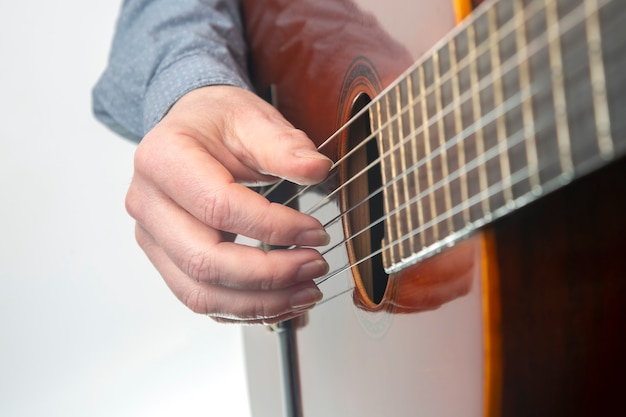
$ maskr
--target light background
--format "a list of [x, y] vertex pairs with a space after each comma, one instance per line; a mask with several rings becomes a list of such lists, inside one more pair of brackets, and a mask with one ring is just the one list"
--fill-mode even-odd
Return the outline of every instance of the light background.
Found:
[[36, 0], [0, 2], [0, 416], [16, 417], [47, 416], [79, 417], [116, 416], [249, 416], [241, 340], [239, 328], [215, 324], [207, 318], [190, 313], [174, 298], [133, 241], [133, 223], [124, 210], [124, 194], [131, 177], [134, 145], [115, 136], [95, 121], [90, 111], [90, 90], [104, 68], [115, 21], [121, 1]]

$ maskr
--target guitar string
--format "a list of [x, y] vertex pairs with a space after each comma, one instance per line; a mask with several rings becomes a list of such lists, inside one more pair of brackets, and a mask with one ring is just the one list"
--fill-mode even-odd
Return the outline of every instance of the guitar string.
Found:
[[[488, 113], [458, 134], [446, 142], [443, 146], [436, 149], [430, 154], [407, 169], [407, 174], [412, 173], [430, 160], [436, 157], [442, 152], [442, 148], [446, 149], [456, 145], [468, 136], [488, 124], [523, 102], [531, 92], [522, 91]], [[468, 171], [489, 160], [488, 155], [499, 156], [498, 152], [494, 155], [498, 144], [483, 154], [479, 156], [448, 176], [421, 193], [420, 196], [436, 191]], [[325, 228], [330, 226], [359, 206], [391, 186], [395, 182], [401, 180], [402, 176], [394, 178], [348, 209], [324, 224]], [[527, 60], [550, 40], [544, 40], [546, 33], [518, 51], [524, 53], [526, 48], [531, 50], [526, 56]], [[373, 226], [383, 221], [406, 206], [406, 204], [382, 217], [344, 241], [339, 243], [339, 245], [359, 235]], [[398, 144], [378, 159], [382, 159], [407, 142], [419, 133], [421, 127], [404, 138], [402, 142]], [[501, 77], [507, 74], [510, 70], [515, 69], [517, 63], [515, 58], [511, 58], [502, 65]], [[543, 82], [549, 81], [549, 76], [536, 80], [531, 85], [535, 91], [544, 87]], [[479, 91], [491, 85], [492, 81], [489, 76], [481, 80]], [[319, 201], [324, 202], [346, 186], [345, 183]], [[317, 202], [304, 213], [312, 214], [318, 209], [321, 203]], [[470, 98], [473, 91], [468, 91], [461, 97], [463, 102]], [[374, 161], [355, 176], [366, 172], [378, 161]], [[430, 126], [438, 121], [438, 117], [433, 117], [426, 123]], [[447, 115], [452, 109], [452, 105], [448, 105], [442, 113]], [[414, 198], [407, 203], [416, 202]], [[509, 148], [515, 145], [509, 143]], [[562, 29], [562, 34], [567, 32]], [[546, 41], [544, 45], [540, 43]]]
[[[306, 209], [303, 213], [311, 215], [324, 204], [360, 176], [368, 173], [375, 165], [379, 163], [429, 128], [439, 122], [446, 116], [476, 95], [493, 85], [496, 79], [491, 74], [480, 80], [477, 88], [466, 91], [458, 98], [458, 103], [450, 103], [443, 108], [441, 112], [431, 118], [418, 128], [411, 132], [400, 141], [338, 187], [326, 195], [312, 206]], [[477, 128], [475, 123], [466, 128], [461, 132], [451, 138], [415, 164], [407, 169], [406, 174], [410, 174], [442, 153], [457, 145], [489, 123], [480, 123]], [[527, 53], [527, 62], [546, 45], [549, 41], [544, 34], [518, 50], [519, 53]], [[345, 211], [344, 215], [371, 199], [385, 189], [389, 188], [392, 184], [404, 178], [404, 176], [397, 176]], [[519, 64], [515, 56], [501, 64], [500, 80], [517, 68]], [[383, 125], [363, 141], [368, 141], [373, 139], [391, 123], [404, 115], [409, 111], [412, 104], [408, 104], [401, 110], [399, 115]], [[535, 80], [534, 83], [547, 80], [549, 76], [544, 80]], [[298, 196], [306, 190], [305, 186], [303, 191], [294, 195]], [[333, 221], [339, 220], [336, 217]]]
[[[440, 222], [463, 211], [461, 206], [457, 206], [452, 209], [442, 213], [436, 218], [414, 230], [382, 247], [374, 252], [352, 263], [344, 265], [322, 277], [315, 280], [316, 285], [320, 285], [332, 278], [377, 256], [408, 239], [421, 233], [429, 227], [435, 222]], [[530, 178], [530, 173], [528, 167], [524, 167], [509, 176], [508, 183], [514, 185]], [[323, 304], [347, 293], [354, 289], [355, 285], [351, 284], [351, 286], [327, 297], [326, 294], [323, 300], [317, 303], [318, 306]], [[501, 187], [506, 181], [501, 180], [487, 188], [487, 197], [490, 198], [501, 192]], [[483, 197], [482, 195], [475, 195], [469, 199], [469, 206], [479, 203]], [[523, 142], [523, 133], [516, 138], [518, 143]], [[472, 231], [468, 231], [466, 235], [460, 235], [459, 239], [466, 237]], [[554, 178], [555, 183], [561, 180], [559, 178]], [[521, 130], [516, 133], [522, 133]], [[447, 244], [441, 246], [446, 246]]]
[[[401, 205], [333, 247], [331, 250], [352, 239], [404, 209], [428, 195], [443, 188], [444, 184], [449, 184], [463, 175], [492, 159], [500, 156], [500, 144], [496, 144], [485, 152], [439, 181]], [[480, 128], [496, 120], [534, 95], [534, 91], [540, 91], [544, 88], [549, 86], [549, 76], [534, 81], [529, 85], [528, 89], [524, 89], [485, 115], [479, 120], [464, 130], [472, 133], [475, 125]], [[507, 146], [505, 150], [510, 149], [519, 144], [525, 139], [524, 135], [532, 135], [541, 131], [550, 124], [540, 125], [534, 123], [533, 132], [524, 131], [528, 128], [521, 127], [517, 132], [510, 135], [505, 141]], [[440, 147], [430, 155], [416, 163], [407, 169], [410, 174], [425, 164], [427, 159], [436, 157], [441, 151]], [[396, 177], [373, 192], [356, 205], [362, 204], [389, 187], [392, 182], [398, 181], [402, 177]], [[462, 132], [445, 143], [445, 147], [450, 148], [455, 145], [463, 139], [464, 133]], [[339, 220], [356, 207], [354, 206], [349, 208], [347, 212], [343, 212], [324, 225], [328, 227]], [[432, 220], [416, 230], [420, 233], [427, 229], [428, 224], [436, 224]], [[532, 174], [539, 172], [543, 169], [549, 167], [546, 165], [536, 166]], [[508, 178], [502, 178], [500, 182], [506, 182]], [[456, 206], [455, 211], [461, 210], [460, 206]], [[464, 206], [473, 205], [465, 201]], [[497, 192], [504, 191], [502, 187]], [[577, 49], [586, 47], [583, 45]], [[448, 220], [449, 216], [443, 219]], [[477, 198], [481, 197], [478, 193]]]
[[[550, 73], [545, 77], [536, 79], [529, 85], [530, 91], [523, 90], [486, 114], [482, 118], [451, 138], [444, 144], [411, 166], [407, 168], [406, 174], [414, 172], [427, 163], [441, 154], [443, 150], [448, 150], [462, 142], [470, 135], [494, 121], [519, 105], [545, 87], [549, 87]], [[497, 149], [502, 144], [495, 144], [493, 147], [458, 169], [420, 193], [418, 198], [412, 198], [406, 203], [385, 215], [338, 244], [339, 245], [359, 235], [392, 216], [416, 201], [439, 190], [473, 169], [478, 167], [480, 163], [485, 163], [494, 157], [499, 157], [501, 152]], [[328, 227], [340, 220], [359, 206], [367, 202], [388, 188], [394, 183], [403, 179], [403, 176], [397, 176], [375, 190], [358, 202], [323, 225]], [[396, 146], [380, 157], [382, 159], [400, 147], [404, 145], [419, 133], [419, 128], [407, 136]], [[514, 68], [517, 63], [515, 57], [502, 64], [501, 78]], [[545, 40], [537, 37], [537, 45], [529, 45], [530, 53], [527, 54], [527, 62], [542, 46], [539, 41]], [[509, 139], [505, 141], [507, 150], [520, 143], [520, 141]], [[494, 83], [486, 76], [481, 82], [482, 86], [479, 91]], [[460, 101], [465, 102], [473, 91], [469, 91], [460, 97]], [[428, 127], [438, 121], [436, 117], [429, 120]], [[375, 161], [357, 175], [367, 171], [374, 165]], [[346, 184], [343, 184], [332, 193], [338, 192]], [[525, 48], [521, 48], [518, 52], [526, 54]], [[305, 213], [312, 214], [316, 211], [310, 209]], [[451, 106], [447, 106], [445, 113], [451, 111]], [[538, 172], [545, 167], [538, 167]], [[547, 38], [546, 44], [552, 39]], [[462, 203], [467, 207], [467, 202]], [[545, 69], [542, 74], [549, 70]], [[568, 31], [564, 29], [563, 34]]]
[[[320, 283], [335, 275], [361, 263], [401, 243], [406, 240], [427, 230], [433, 226], [458, 214], [463, 210], [462, 206], [458, 205], [448, 210], [443, 212], [436, 217], [432, 219], [386, 245], [382, 247], [377, 251], [362, 259], [337, 271], [330, 272], [327, 276], [322, 277], [317, 283]], [[442, 183], [446, 180], [442, 180], [415, 196], [405, 203], [398, 207], [388, 214], [376, 220], [373, 225], [383, 222], [390, 216], [399, 212], [428, 195], [435, 189], [440, 188]], [[527, 167], [523, 167], [510, 175], [506, 180], [515, 185], [529, 178], [530, 171]], [[528, 132], [521, 128], [514, 134], [509, 136], [506, 144], [513, 145], [522, 143], [524, 139], [524, 134]], [[505, 183], [504, 178], [488, 187], [486, 191], [486, 197], [490, 198], [496, 195], [502, 191], [501, 185]], [[353, 239], [367, 230], [366, 228], [339, 242], [321, 254], [328, 255], [331, 251], [341, 247], [345, 243]], [[468, 199], [467, 204], [470, 206], [481, 202], [485, 196], [481, 193], [473, 196]], [[486, 161], [498, 156], [498, 150], [496, 145], [485, 153]], [[542, 125], [535, 125], [534, 133], [540, 131], [547, 126]], [[471, 165], [474, 167], [478, 166], [479, 158], [472, 160]], [[461, 174], [457, 171], [454, 175], [457, 177]], [[546, 167], [544, 166], [539, 166], [539, 170]]]
[[[432, 55], [447, 39], [452, 39], [475, 21], [484, 13], [488, 11], [490, 7], [485, 7], [489, 3], [496, 3], [498, 0], [493, 0], [485, 2], [466, 19], [461, 24], [456, 26], [449, 34], [436, 44], [394, 81], [371, 101], [354, 115], [318, 147], [318, 151], [322, 151], [325, 147], [329, 146], [337, 140], [339, 136], [362, 116], [367, 112], [379, 101], [383, 99], [387, 93], [397, 86], [404, 78], [410, 74]], [[358, 146], [354, 148], [331, 166], [330, 171], [335, 170], [341, 162], [351, 155], [355, 150], [364, 145], [369, 139], [363, 140]], [[270, 187], [263, 190], [262, 195], [266, 198], [283, 183], [288, 181], [281, 179]], [[287, 205], [311, 187], [321, 187], [325, 182], [322, 183], [303, 187], [301, 191], [281, 204]], [[541, 0], [534, 0], [536, 1], [527, 7], [538, 4]], [[425, 94], [434, 89], [434, 85], [428, 88]], [[484, 44], [477, 46], [477, 50], [487, 46]]]
[[[426, 224], [411, 232], [364, 258], [355, 262], [353, 265], [348, 265], [337, 270], [315, 281], [319, 285], [331, 278], [373, 257], [411, 237], [422, 232], [430, 226]], [[511, 175], [507, 187], [530, 178], [528, 167], [524, 167]], [[463, 209], [457, 206], [453, 209], [440, 215], [430, 222], [441, 221], [457, 214]], [[489, 187], [488, 198], [502, 191], [501, 190], [500, 185], [504, 183], [504, 178], [497, 183]], [[354, 284], [351, 287], [329, 297], [325, 297], [318, 305], [323, 304], [344, 294], [354, 289]], [[544, 183], [545, 189], [558, 186], [561, 180], [559, 175], [551, 181], [554, 184]], [[523, 128], [514, 135], [519, 136], [515, 141], [522, 142], [526, 133]], [[476, 195], [469, 203], [470, 206], [480, 201], [480, 195]], [[533, 125], [534, 131], [531, 135], [540, 131], [546, 126], [541, 126]], [[541, 171], [545, 166], [535, 167], [537, 171]], [[506, 140], [508, 142], [513, 139], [513, 135]], [[507, 143], [510, 147], [514, 143]], [[422, 197], [418, 197], [413, 200], [417, 200]], [[596, 13], [599, 9], [592, 11]], [[426, 189], [425, 193], [430, 192]]]
[[353, 285], [352, 285], [347, 288], [327, 297], [324, 294], [324, 298], [315, 305], [318, 307], [324, 304], [340, 297], [352, 291], [357, 286]]
[[[429, 58], [430, 54], [426, 53], [423, 58], [414, 63], [408, 70], [376, 97], [372, 101], [349, 120], [318, 147], [319, 151], [335, 142], [341, 134], [367, 112], [390, 91], [395, 88]], [[512, 19], [497, 30], [494, 35], [499, 40], [503, 39], [508, 35], [527, 23], [538, 13], [544, 10], [540, 7], [545, 0], [537, 0], [526, 6], [524, 13], [526, 20], [520, 23]], [[376, 138], [376, 134], [381, 131], [404, 114], [409, 109], [406, 105], [399, 115], [393, 117], [359, 144], [353, 148], [340, 159], [331, 166], [330, 171], [334, 171], [350, 157], [371, 140]], [[422, 96], [417, 96], [413, 101], [418, 101], [436, 91], [436, 89], [456, 75], [452, 70], [439, 78], [438, 82], [434, 83], [427, 87]], [[323, 188], [325, 184], [329, 182], [328, 179], [321, 183], [302, 187], [297, 193], [287, 198], [282, 204], [287, 205], [310, 189], [315, 188]], [[471, 16], [466, 24], [459, 27], [447, 37], [452, 39], [475, 21], [479, 19], [481, 15], [489, 11], [489, 6], [475, 16]], [[490, 37], [475, 47], [474, 55], [478, 57], [490, 47]], [[474, 63], [469, 54], [457, 63], [456, 68], [460, 70]], [[266, 198], [287, 180], [280, 180], [270, 188], [266, 189], [262, 194]], [[434, 51], [448, 38], [444, 38], [441, 42], [430, 50]]]
[[[330, 278], [342, 272], [367, 260], [374, 256], [376, 256], [382, 252], [382, 251], [387, 249], [416, 234], [420, 233], [428, 228], [429, 223], [431, 223], [442, 217], [446, 218], [447, 213], [443, 213], [435, 219], [415, 230], [399, 238], [395, 241], [390, 243], [384, 248], [382, 248], [373, 254], [363, 259], [359, 260], [352, 265], [349, 265], [324, 277], [318, 281], [319, 285]], [[559, 36], [565, 33], [570, 29], [565, 30], [566, 27], [572, 27], [577, 24], [584, 20], [581, 18], [591, 14], [597, 12], [597, 9], [590, 11], [586, 13], [581, 12], [582, 6], [577, 6], [577, 8], [568, 15], [567, 18], [571, 19], [572, 23], [568, 25], [564, 23], [566, 23], [566, 18], [562, 19], [561, 27], [559, 31]], [[500, 183], [492, 185], [489, 189], [489, 195], [491, 196], [501, 191], [495, 186], [499, 186], [503, 182], [501, 179]], [[333, 166], [334, 173], [332, 177], [336, 176], [336, 168], [348, 158], [350, 154], [344, 156], [341, 160], [337, 161]], [[487, 76], [482, 79], [481, 82], [482, 85], [481, 90], [487, 86], [489, 86], [489, 80], [493, 76]], [[534, 43], [539, 43], [539, 39], [546, 37], [546, 32], [540, 36], [542, 37], [537, 38], [531, 43], [524, 46], [524, 48], [533, 49], [531, 46]], [[325, 143], [320, 146], [320, 150], [324, 146], [337, 138], [340, 130], [328, 139]], [[424, 193], [430, 192], [435, 190], [425, 190], [420, 196], [412, 199], [402, 206], [410, 204], [423, 196]], [[417, 135], [417, 131], [411, 133], [401, 142], [404, 143], [409, 140], [413, 137]], [[362, 201], [366, 201], [374, 195], [383, 190], [381, 189], [390, 185], [388, 183]], [[352, 236], [324, 253], [327, 253], [344, 243], [350, 239], [354, 238], [356, 236]], [[465, 65], [470, 65], [472, 62], [469, 61], [469, 56], [464, 59], [467, 62], [457, 65], [462, 68]], [[427, 122], [428, 126], [432, 125], [438, 120], [437, 117], [433, 117]], [[513, 175], [521, 178], [516, 181], [520, 181], [524, 179], [521, 174], [524, 174], [524, 172], [518, 172]], [[407, 110], [410, 106], [405, 106], [397, 117], [401, 117]], [[374, 223], [378, 223], [383, 221], [393, 213], [389, 213]], [[444, 115], [450, 112], [451, 108], [451, 104], [444, 109], [443, 114]], [[362, 142], [363, 143], [372, 139], [376, 137], [376, 132]], [[341, 215], [331, 221], [331, 224], [335, 222], [340, 218], [346, 215], [346, 213], [342, 213]], [[393, 119], [389, 121], [384, 125], [380, 127], [379, 130], [384, 129], [390, 123], [392, 123]], [[461, 209], [459, 207], [455, 207], [450, 215], [453, 215]], [[303, 187], [304, 189], [294, 196], [292, 199], [304, 192], [308, 188], [312, 187]], [[505, 29], [513, 20], [498, 30], [503, 33]], [[315, 211], [319, 207], [321, 203], [317, 203], [313, 209], [314, 210], [309, 209], [309, 211]], [[536, 52], [536, 49], [535, 52], [527, 53], [526, 60], [530, 59], [530, 56]], [[422, 165], [425, 163], [426, 159], [423, 159], [415, 165]], [[445, 82], [445, 78], [443, 77], [439, 81], [440, 86]], [[369, 169], [369, 167], [358, 173], [357, 175], [361, 175]], [[438, 187], [441, 187], [441, 182], [449, 179], [449, 177], [438, 182]], [[343, 187], [347, 186], [345, 184], [332, 192], [335, 193]], [[409, 173], [418, 168], [414, 165], [409, 171]], [[477, 47], [478, 51], [482, 47], [486, 47], [484, 42], [483, 44]], [[392, 88], [398, 85], [401, 80], [389, 87]], [[482, 198], [482, 195], [476, 195], [473, 199]], [[457, 169], [455, 175], [460, 175], [461, 171]], [[431, 91], [438, 86], [434, 85], [430, 87]], [[456, 142], [460, 141], [458, 137], [452, 139]], [[543, 45], [538, 45], [537, 50], [541, 47], [545, 46], [547, 42]], [[462, 170], [467, 171], [471, 169], [471, 168], [466, 167]], [[513, 61], [513, 58], [511, 58], [508, 63], [512, 67], [511, 61]], [[424, 95], [429, 95], [428, 90], [424, 91]], [[451, 146], [449, 141], [443, 146]], [[464, 102], [468, 98], [466, 97], [460, 101]], [[395, 212], [401, 210], [401, 208], [396, 208]], [[501, 72], [501, 78], [506, 72]], [[352, 123], [354, 119], [358, 117], [358, 115], [349, 122]], [[379, 159], [383, 159], [385, 155], [382, 155]], [[342, 129], [348, 128], [345, 124]], [[573, 15], [579, 19], [577, 22]], [[475, 55], [478, 56], [480, 52], [476, 52]], [[441, 152], [441, 147], [436, 151]], [[429, 155], [428, 158], [431, 158], [435, 156]], [[363, 233], [360, 230], [357, 235]], [[502, 65], [504, 68], [507, 64], [506, 63]], [[540, 2], [535, 2], [534, 5], [536, 5]], [[370, 110], [367, 108], [362, 111]], [[374, 103], [370, 103], [370, 107]], [[477, 157], [474, 161], [478, 161]], [[490, 158], [486, 158], [485, 161], [486, 161]], [[351, 210], [355, 207], [351, 207], [350, 210]], [[467, 91], [466, 95], [470, 93]], [[418, 95], [417, 101], [420, 97]], [[489, 38], [488, 40], [485, 42], [489, 42]], [[536, 80], [535, 82], [532, 84], [536, 84]], [[395, 147], [401, 146], [401, 144]], [[330, 197], [326, 197], [327, 200]], [[444, 116], [439, 116], [440, 118]], [[390, 151], [386, 153], [389, 154]], [[518, 51], [522, 52], [523, 50]], [[396, 181], [397, 179], [392, 180]], [[506, 71], [510, 71], [510, 69]]]
[[[463, 207], [457, 206], [452, 209], [441, 214], [427, 223], [397, 239], [384, 247], [366, 257], [339, 269], [316, 281], [319, 284], [373, 257], [411, 237], [426, 230], [434, 224], [440, 222], [460, 213]], [[382, 221], [428, 194], [441, 187], [444, 182], [451, 178], [447, 178], [440, 181], [407, 202], [376, 221], [373, 225]], [[512, 174], [506, 181], [508, 186], [514, 185], [530, 178], [530, 173], [527, 166]], [[479, 161], [479, 157], [475, 159], [468, 164], [463, 171], [469, 171], [479, 164], [477, 162], [483, 162], [499, 155], [497, 145], [495, 145], [483, 155], [484, 161]], [[524, 135], [530, 133], [522, 128], [506, 140], [508, 148], [524, 141]], [[501, 185], [506, 182], [504, 177], [498, 183], [494, 184], [488, 188], [488, 197], [492, 197], [502, 191]], [[334, 246], [325, 252], [326, 254], [365, 231], [367, 229], [363, 229], [356, 234]], [[511, 99], [508, 100], [509, 105], [504, 104], [500, 106], [499, 113], [496, 118], [505, 113], [511, 106]], [[471, 198], [467, 204], [471, 206], [481, 201], [482, 195], [478, 194]], [[531, 134], [539, 132], [547, 126], [534, 124], [534, 130]], [[451, 175], [455, 180], [462, 173], [458, 170]], [[521, 103], [523, 98], [512, 103], [513, 107]], [[536, 167], [536, 171], [541, 171], [546, 165]], [[536, 90], [537, 84], [536, 80], [533, 84]], [[559, 177], [553, 180], [558, 181]], [[514, 97], [517, 99], [521, 97]]]
[[[368, 230], [373, 226], [381, 222], [404, 209], [407, 206], [414, 203], [424, 196], [429, 194], [444, 186], [452, 181], [462, 174], [468, 172], [479, 162], [479, 158], [476, 159], [451, 175], [419, 194], [419, 196], [415, 197], [408, 202], [388, 213], [384, 216], [356, 233], [353, 234], [343, 241], [336, 244], [323, 253], [327, 254], [344, 243], [357, 237]], [[437, 224], [436, 220], [442, 218], [447, 221], [448, 216], [438, 216], [438, 217], [422, 225], [422, 226], [406, 236], [402, 237], [388, 245], [387, 247], [375, 254], [376, 255], [384, 250], [392, 247], [400, 243], [410, 237], [420, 233]], [[368, 201], [373, 196], [381, 192], [392, 183], [400, 179], [396, 178], [383, 186], [358, 203], [336, 217], [326, 224], [325, 227], [329, 226], [345, 216], [355, 208], [364, 202]], [[540, 41], [545, 35], [544, 33], [541, 38], [538, 38], [517, 52], [524, 52], [523, 49], [528, 48], [532, 51], [525, 56], [527, 61], [541, 46]], [[426, 162], [426, 160], [434, 158], [437, 154], [441, 152], [441, 147], [435, 151], [435, 152], [413, 166], [409, 169], [409, 173], [417, 169]], [[504, 104], [504, 110], [500, 110], [500, 114], [498, 114], [492, 119], [496, 119], [504, 112], [520, 103], [514, 100], [520, 97], [515, 97]], [[499, 153], [493, 154], [494, 149], [490, 149], [485, 155], [482, 155], [483, 163], [491, 159], [491, 155], [498, 157]], [[507, 67], [515, 65], [512, 58], [508, 63], [503, 64], [504, 71], [500, 71], [501, 77], [511, 70]], [[462, 131], [459, 137], [453, 138], [452, 142], [448, 141], [444, 146], [448, 147], [452, 146], [451, 143], [456, 143], [464, 136]], [[479, 128], [481, 128], [489, 122], [488, 118], [484, 117]], [[482, 81], [483, 86], [489, 85], [489, 77], [485, 77]], [[560, 30], [560, 34], [566, 33], [568, 24], [563, 26]], [[409, 137], [402, 141], [404, 143], [412, 137], [416, 135], [416, 132], [410, 132]], [[468, 207], [472, 205], [464, 201], [465, 206]], [[428, 125], [435, 124], [432, 118]], [[327, 277], [324, 281], [330, 277], [336, 275], [336, 272]], [[472, 131], [473, 126], [471, 126], [465, 130]], [[506, 149], [510, 149], [513, 144], [509, 144]], [[537, 81], [534, 81], [533, 85], [537, 86]], [[533, 43], [537, 44], [535, 49], [533, 47]], [[357, 264], [361, 263], [364, 260], [359, 260]], [[511, 187], [511, 183], [507, 183], [507, 186]], [[348, 267], [341, 270], [347, 270], [350, 266]], [[574, 22], [571, 26], [572, 26], [578, 22]], [[456, 213], [452, 213], [450, 217], [454, 215]], [[445, 110], [450, 111], [449, 107]], [[460, 210], [457, 206], [456, 211]], [[465, 102], [466, 99], [460, 100]], [[474, 227], [473, 231], [478, 227]], [[381, 159], [385, 157], [382, 155]], [[512, 105], [509, 104], [513, 101]], [[495, 192], [499, 192], [497, 189]]]
[[[422, 230], [417, 229], [399, 238], [365, 257], [358, 260], [350, 264], [342, 266], [336, 270], [329, 273], [323, 277], [314, 280], [316, 285], [320, 285], [332, 278], [377, 256], [396, 245], [407, 239], [420, 233]], [[528, 169], [525, 167], [510, 176], [510, 183], [515, 184], [528, 178]], [[328, 297], [324, 296], [324, 299], [317, 303], [318, 306], [323, 304], [349, 292], [356, 287], [352, 284], [349, 288], [342, 290], [338, 293], [333, 294]], [[497, 188], [505, 182], [501, 181], [487, 188], [488, 197], [492, 197], [501, 191]], [[437, 219], [445, 219], [448, 214], [451, 216], [460, 213], [461, 209], [457, 206], [456, 208], [450, 211], [442, 213]], [[481, 201], [482, 196], [477, 195], [470, 199], [470, 204], [474, 204]]]

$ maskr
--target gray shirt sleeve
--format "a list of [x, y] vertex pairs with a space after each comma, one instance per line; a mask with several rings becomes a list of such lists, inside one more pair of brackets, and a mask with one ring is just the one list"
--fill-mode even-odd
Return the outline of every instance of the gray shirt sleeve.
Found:
[[107, 67], [93, 90], [93, 112], [98, 119], [120, 135], [138, 142], [165, 114], [182, 95], [196, 88], [208, 85], [231, 85], [251, 89], [246, 66], [246, 49], [238, 1], [234, 0], [124, 0], [115, 33]]

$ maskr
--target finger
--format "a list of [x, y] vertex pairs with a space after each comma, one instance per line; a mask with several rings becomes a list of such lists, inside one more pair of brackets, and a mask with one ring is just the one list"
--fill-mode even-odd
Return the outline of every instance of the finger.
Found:
[[[235, 139], [226, 142], [229, 149], [248, 165], [263, 173], [288, 180], [301, 185], [316, 184], [325, 179], [332, 165], [332, 160], [317, 151], [314, 144], [303, 131], [295, 129], [285, 123], [277, 123], [275, 119], [282, 117], [276, 112], [275, 117], [259, 118], [259, 122], [253, 126], [249, 124], [240, 124], [235, 127]], [[231, 142], [235, 142], [238, 146], [233, 146]]]
[[[328, 174], [332, 161], [317, 151], [314, 143], [301, 131], [296, 129], [271, 105], [253, 93], [239, 88], [227, 86], [211, 86], [193, 91], [182, 98], [174, 107], [175, 111], [181, 110], [188, 114], [197, 108], [202, 108], [201, 119], [194, 120], [197, 125], [205, 125], [212, 120], [213, 134], [220, 136], [220, 142], [210, 141], [215, 138], [205, 135], [204, 141], [210, 152], [232, 172], [236, 171], [236, 164], [231, 164], [228, 155], [223, 154], [219, 145], [223, 143], [237, 161], [242, 162], [254, 171], [286, 179], [299, 184], [313, 184], [322, 181]], [[204, 133], [198, 131], [193, 136], [198, 137]]]
[[[201, 282], [235, 288], [258, 289], [270, 289], [283, 288], [298, 282], [306, 281], [327, 274], [328, 265], [316, 250], [305, 248], [299, 248], [288, 250], [276, 250], [265, 252], [258, 248], [234, 243], [225, 239], [222, 233], [203, 224], [164, 195], [145, 195], [138, 201], [149, 201], [150, 210], [138, 209], [129, 203], [129, 212], [141, 211], [142, 215], [136, 217], [143, 228], [148, 231], [152, 237], [176, 266], [189, 277]], [[144, 194], [150, 194], [147, 187], [139, 187]]]
[[311, 307], [322, 298], [322, 294], [311, 281], [306, 282], [282, 289], [266, 291], [258, 291], [240, 290], [202, 283], [191, 280], [181, 271], [176, 266], [162, 250], [151, 236], [140, 225], [136, 229], [137, 240], [150, 260], [163, 277], [168, 286], [178, 299], [194, 312], [224, 319], [255, 321], [279, 321], [295, 312], [301, 313], [305, 309]]
[[[143, 188], [154, 188], [153, 184], [157, 184], [161, 191], [206, 225], [221, 230], [242, 235], [274, 245], [322, 246], [328, 243], [329, 237], [318, 220], [283, 205], [272, 203], [254, 191], [236, 182], [228, 171], [193, 139], [183, 136], [159, 144], [152, 147], [139, 145], [135, 160], [136, 172], [129, 194]], [[142, 217], [143, 212], [135, 210], [137, 216]], [[143, 196], [135, 197], [131, 196], [132, 200], [140, 200]]]

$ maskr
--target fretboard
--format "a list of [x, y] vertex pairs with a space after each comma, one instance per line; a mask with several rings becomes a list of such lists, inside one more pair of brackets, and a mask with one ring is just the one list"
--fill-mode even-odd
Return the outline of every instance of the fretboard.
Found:
[[386, 271], [392, 273], [435, 253], [488, 223], [622, 156], [626, 151], [626, 59], [626, 2], [622, 0], [500, 0], [486, 2], [465, 22], [372, 103], [370, 118], [378, 142], [383, 177], [386, 220], [383, 259]]

